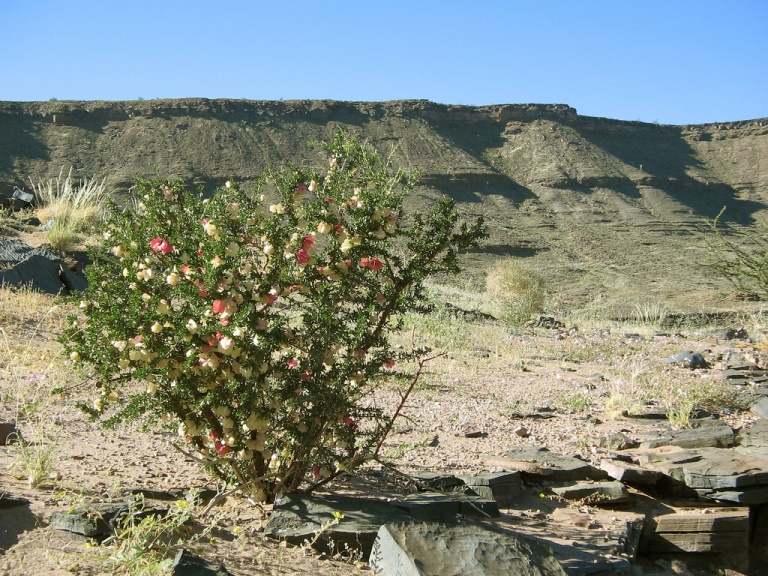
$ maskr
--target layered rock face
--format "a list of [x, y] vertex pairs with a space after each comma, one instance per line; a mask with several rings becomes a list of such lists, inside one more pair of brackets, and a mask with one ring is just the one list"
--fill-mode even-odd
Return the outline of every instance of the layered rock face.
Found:
[[[492, 236], [482, 254], [467, 257], [480, 276], [494, 256], [507, 255], [529, 258], [533, 266], [564, 286], [564, 297], [584, 300], [588, 292], [615, 292], [621, 287], [655, 279], [649, 294], [664, 299], [686, 290], [713, 293], [721, 288], [716, 281], [694, 267], [707, 253], [696, 237], [696, 227], [726, 208], [724, 219], [746, 227], [765, 220], [768, 195], [768, 119], [690, 126], [670, 126], [581, 116], [567, 105], [497, 105], [477, 107], [438, 104], [419, 100], [383, 102], [277, 101], [182, 99], [120, 102], [72, 102], [0, 103], [0, 188], [23, 187], [53, 178], [72, 167], [76, 177], [106, 179], [109, 189], [126, 192], [136, 177], [176, 177], [208, 190], [228, 180], [250, 183], [265, 167], [288, 162], [304, 166], [324, 166], [324, 149], [310, 144], [326, 140], [338, 127], [370, 142], [398, 166], [417, 167], [423, 176], [411, 202], [416, 207], [438, 193], [454, 197], [467, 215], [484, 215], [489, 221]], [[677, 270], [687, 270], [685, 276], [670, 280]]]

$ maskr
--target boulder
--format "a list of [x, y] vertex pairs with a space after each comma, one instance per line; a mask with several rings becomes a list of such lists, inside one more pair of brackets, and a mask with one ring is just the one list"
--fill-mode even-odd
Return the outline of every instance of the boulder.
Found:
[[680, 352], [677, 356], [666, 359], [666, 362], [683, 366], [690, 369], [707, 368], [709, 367], [709, 363], [705, 359], [702, 354], [689, 350]]

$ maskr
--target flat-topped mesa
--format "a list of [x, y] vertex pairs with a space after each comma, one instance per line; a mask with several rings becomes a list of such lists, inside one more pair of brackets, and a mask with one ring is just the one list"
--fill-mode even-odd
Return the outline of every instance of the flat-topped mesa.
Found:
[[423, 119], [432, 122], [500, 123], [544, 119], [562, 122], [574, 120], [577, 116], [575, 108], [562, 104], [500, 104], [480, 106], [441, 104], [425, 100], [397, 100], [381, 102], [360, 102], [325, 100], [280, 100], [276, 101], [225, 99], [184, 98], [170, 99], [123, 101], [63, 101], [31, 102], [0, 102], [0, 114], [22, 114], [40, 120], [56, 118], [55, 122], [64, 125], [81, 121], [117, 121], [140, 117], [172, 118], [182, 116], [230, 119], [234, 116], [248, 118], [255, 122], [280, 116], [330, 120], [339, 117], [359, 116], [365, 118], [403, 117]]

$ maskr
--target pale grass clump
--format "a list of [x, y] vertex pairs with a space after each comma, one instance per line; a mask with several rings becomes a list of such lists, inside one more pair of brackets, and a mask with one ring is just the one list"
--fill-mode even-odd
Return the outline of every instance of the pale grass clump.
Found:
[[670, 312], [663, 303], [657, 302], [643, 302], [635, 304], [632, 316], [634, 320], [643, 325], [647, 325], [660, 327]]
[[534, 315], [543, 312], [546, 293], [543, 279], [530, 270], [511, 258], [501, 260], [494, 268], [489, 271], [486, 280], [486, 293], [495, 300], [500, 316], [507, 324], [514, 326], [521, 326], [527, 323]]
[[57, 477], [55, 472], [59, 447], [48, 439], [30, 441], [20, 437], [13, 439], [9, 439], [15, 458], [10, 468], [10, 472], [15, 478], [27, 481], [30, 487], [35, 488]]
[[51, 179], [46, 183], [41, 182], [32, 186], [39, 203], [36, 216], [43, 222], [53, 220], [53, 224], [46, 234], [46, 239], [56, 250], [67, 251], [82, 240], [80, 235], [89, 233], [97, 222], [103, 218], [106, 210], [106, 202], [109, 197], [105, 185], [105, 180], [86, 179], [75, 182], [72, 176], [72, 167], [65, 178], [61, 169], [58, 177]]

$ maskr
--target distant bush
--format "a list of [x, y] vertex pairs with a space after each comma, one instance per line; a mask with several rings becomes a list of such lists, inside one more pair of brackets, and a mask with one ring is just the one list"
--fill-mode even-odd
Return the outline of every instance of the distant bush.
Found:
[[520, 326], [531, 320], [532, 316], [543, 311], [546, 293], [543, 280], [536, 274], [513, 259], [509, 258], [501, 261], [489, 271], [486, 281], [486, 292], [497, 301], [501, 318], [507, 323], [513, 326]]
[[423, 280], [436, 273], [457, 273], [457, 251], [474, 246], [485, 233], [481, 222], [460, 225], [451, 199], [441, 199], [428, 214], [403, 214], [402, 202], [414, 179], [401, 170], [393, 171], [373, 150], [338, 132], [327, 146], [330, 166], [322, 172], [304, 172], [292, 166], [264, 173], [252, 194], [229, 182], [206, 201], [177, 182], [139, 181], [136, 188], [143, 201], [138, 213], [113, 208], [106, 227], [104, 247], [92, 255], [94, 263], [87, 270], [89, 285], [81, 303], [82, 313], [60, 339], [73, 363], [87, 365], [97, 385], [94, 402], [80, 407], [109, 424], [147, 414], [178, 429], [182, 449], [219, 478], [248, 490], [257, 500], [271, 501], [279, 490], [294, 491], [309, 481], [321, 483], [376, 456], [398, 413], [386, 414], [372, 398], [377, 386], [388, 379], [406, 378], [412, 390], [419, 373], [407, 368], [423, 358], [424, 350], [404, 350], [390, 344], [390, 334], [401, 326], [405, 313], [419, 309], [425, 300]]
[[709, 246], [712, 260], [708, 265], [723, 276], [745, 297], [768, 298], [768, 229], [764, 226], [747, 229], [740, 229], [724, 224], [720, 220], [724, 210], [715, 218], [708, 222], [704, 230], [705, 239]]

